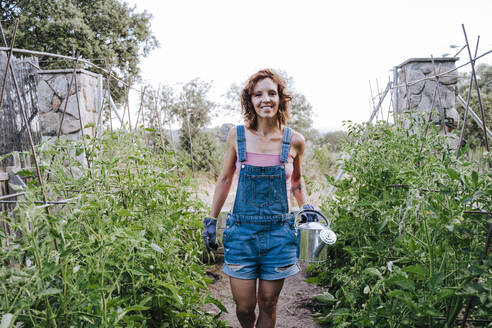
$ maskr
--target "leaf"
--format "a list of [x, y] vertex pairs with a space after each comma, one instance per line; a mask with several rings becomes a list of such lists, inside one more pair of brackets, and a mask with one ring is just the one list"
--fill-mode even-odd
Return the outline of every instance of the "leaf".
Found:
[[21, 170], [15, 173], [16, 175], [24, 177], [33, 177], [35, 176], [34, 172], [31, 171], [26, 169], [22, 169], [24, 170]]
[[14, 315], [10, 313], [5, 313], [2, 317], [1, 323], [0, 324], [0, 328], [9, 328], [13, 323]]
[[442, 313], [433, 308], [429, 307], [427, 307], [424, 311], [424, 313], [430, 316], [435, 316], [439, 317], [443, 315]]
[[439, 299], [442, 299], [450, 297], [454, 295], [455, 293], [456, 292], [452, 289], [448, 288], [444, 288], [439, 291], [439, 296], [438, 294]]
[[54, 295], [62, 292], [62, 289], [56, 288], [47, 288], [39, 293], [38, 295], [41, 297], [43, 296]]
[[158, 245], [154, 243], [152, 243], [151, 242], [150, 247], [157, 252], [162, 253], [160, 254], [164, 254], [164, 252], [162, 248]]
[[96, 123], [92, 122], [87, 124], [84, 126], [84, 129], [94, 127], [96, 126]]
[[453, 179], [458, 180], [460, 180], [460, 174], [456, 171], [450, 168], [447, 168], [448, 175]]
[[478, 175], [477, 171], [472, 171], [471, 176], [472, 182], [474, 186], [477, 186], [478, 184]]
[[175, 300], [178, 301], [179, 305], [183, 305], [183, 301], [181, 296], [180, 296], [178, 291], [176, 287], [168, 283], [162, 282], [163, 287], [164, 286], [171, 291], [173, 295]]
[[156, 132], [156, 130], [151, 128], [145, 128], [145, 131], [150, 132]]
[[209, 296], [209, 297], [206, 298], [206, 302], [212, 304], [216, 305], [219, 309], [219, 310], [223, 312], [228, 313], [227, 309], [226, 308], [219, 300]]
[[364, 269], [364, 272], [366, 272], [370, 274], [375, 275], [379, 277], [382, 277], [382, 275], [380, 271], [377, 268], [371, 267]]
[[125, 309], [126, 312], [135, 311], [144, 311], [149, 309], [151, 307], [140, 305], [141, 304], [137, 304], [126, 308]]
[[421, 279], [425, 278], [426, 274], [426, 269], [420, 264], [417, 264], [413, 265], [406, 267], [403, 269], [405, 272], [414, 274], [417, 278]]
[[386, 285], [389, 286], [395, 285], [405, 290], [409, 290], [411, 291], [415, 290], [415, 286], [413, 282], [410, 280], [402, 276], [395, 276], [385, 280]]
[[331, 294], [329, 292], [325, 292], [325, 293], [314, 296], [314, 299], [319, 302], [327, 304], [330, 304], [336, 302], [336, 298]]
[[124, 208], [119, 209], [116, 213], [119, 215], [117, 216], [123, 217], [127, 217], [132, 216], [132, 213], [126, 209]]
[[434, 274], [433, 274], [428, 283], [429, 286], [431, 290], [434, 290], [441, 286], [443, 281], [444, 277], [443, 273], [439, 272], [438, 272]]

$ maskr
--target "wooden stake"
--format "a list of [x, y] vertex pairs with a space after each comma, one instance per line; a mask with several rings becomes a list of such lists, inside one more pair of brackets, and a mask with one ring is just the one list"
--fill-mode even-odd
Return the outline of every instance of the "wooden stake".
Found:
[[[0, 110], [2, 109], [3, 99], [6, 83], [7, 76], [9, 69], [11, 65], [11, 60], [13, 52], [13, 44], [14, 46], [16, 36], [19, 19], [17, 19], [15, 25], [12, 38], [10, 49], [8, 55], [6, 67], [4, 72], [1, 90], [0, 95]], [[2, 30], [2, 36], [6, 47], [7, 45], [6, 40], [3, 32], [3, 28], [1, 28]]]

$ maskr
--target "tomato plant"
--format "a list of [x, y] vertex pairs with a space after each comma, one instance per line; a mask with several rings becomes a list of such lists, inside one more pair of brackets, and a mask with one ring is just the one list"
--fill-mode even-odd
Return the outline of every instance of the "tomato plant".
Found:
[[[149, 150], [139, 134], [120, 131], [106, 134], [101, 138], [84, 140], [91, 169], [75, 159], [74, 155], [83, 156], [83, 146], [81, 141], [62, 140], [40, 146], [42, 175], [47, 179], [44, 188], [49, 200], [71, 199], [68, 204], [53, 206], [49, 214], [33, 202], [41, 199], [41, 187], [33, 183], [29, 184], [25, 200], [20, 200], [13, 213], [2, 213], [1, 218], [8, 221], [14, 234], [9, 236], [3, 229], [0, 254], [3, 264], [0, 270], [0, 312], [3, 326], [44, 327], [86, 326], [91, 327], [224, 327], [216, 316], [200, 310], [202, 304], [212, 303], [225, 310], [221, 303], [205, 291], [209, 281], [202, 265], [201, 218], [205, 212], [205, 206], [192, 195], [189, 179], [183, 175], [179, 163], [171, 153], [157, 153]], [[58, 243], [58, 251], [52, 246], [55, 238]]]
[[[347, 143], [346, 150], [354, 155], [342, 161], [341, 166], [346, 172], [346, 177], [339, 181], [327, 177], [338, 188], [335, 197], [324, 202], [322, 209], [333, 217], [332, 227], [339, 236], [339, 241], [330, 248], [330, 260], [310, 268], [319, 275], [312, 279], [330, 286], [330, 294], [319, 299], [325, 303], [321, 312], [317, 314], [318, 321], [341, 327], [453, 327], [468, 298], [473, 295], [473, 306], [470, 312], [474, 319], [490, 320], [492, 316], [492, 273], [490, 256], [483, 258], [484, 247], [490, 223], [486, 216], [466, 213], [470, 210], [492, 212], [492, 174], [488, 167], [467, 159], [463, 154], [457, 161], [454, 151], [448, 147], [445, 137], [439, 137], [431, 126], [426, 136], [425, 121], [415, 118], [407, 129], [400, 124], [349, 125], [351, 139], [362, 141]], [[490, 154], [485, 154], [485, 160], [490, 159]]]

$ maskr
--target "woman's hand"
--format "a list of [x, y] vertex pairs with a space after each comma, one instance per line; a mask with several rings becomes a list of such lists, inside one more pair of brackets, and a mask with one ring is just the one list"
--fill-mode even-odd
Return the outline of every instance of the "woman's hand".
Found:
[[216, 226], [217, 220], [211, 217], [205, 217], [203, 220], [204, 230], [202, 235], [204, 240], [205, 246], [210, 253], [210, 249], [217, 250], [218, 246], [217, 242], [216, 241]]
[[[301, 213], [301, 223], [310, 222], [317, 222], [319, 221], [318, 216], [316, 213], [308, 212], [304, 213]], [[301, 211], [304, 210], [314, 210], [314, 207], [310, 204], [305, 204], [301, 207]]]

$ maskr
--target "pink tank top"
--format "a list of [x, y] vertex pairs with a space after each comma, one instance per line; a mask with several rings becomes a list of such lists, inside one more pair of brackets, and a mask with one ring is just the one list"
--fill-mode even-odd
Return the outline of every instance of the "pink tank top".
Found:
[[[241, 163], [237, 159], [236, 164], [236, 170], [239, 176], [241, 168], [241, 164], [245, 164], [253, 166], [275, 166], [281, 164], [280, 159], [280, 155], [270, 154], [262, 154], [258, 153], [246, 152], [246, 161]], [[286, 199], [289, 199], [289, 195], [291, 187], [291, 177], [293, 170], [293, 157], [289, 154], [287, 163], [285, 163], [286, 183], [286, 189], [288, 194]]]

